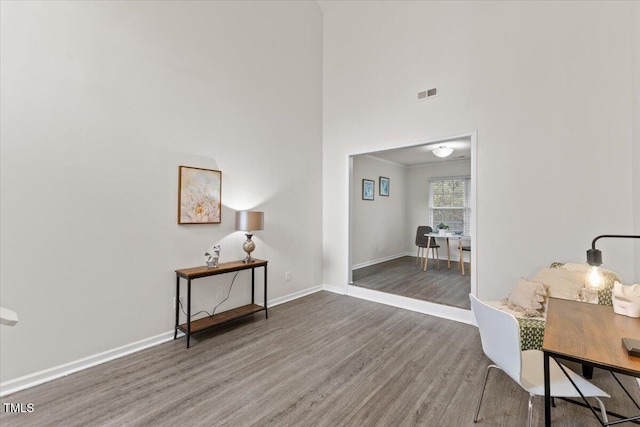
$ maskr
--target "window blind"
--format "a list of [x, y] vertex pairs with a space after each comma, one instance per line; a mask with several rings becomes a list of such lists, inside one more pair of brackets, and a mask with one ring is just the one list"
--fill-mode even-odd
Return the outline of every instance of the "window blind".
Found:
[[437, 227], [441, 223], [449, 226], [449, 231], [462, 231], [464, 235], [469, 235], [471, 226], [470, 187], [470, 176], [464, 176], [460, 177], [438, 177], [429, 179], [429, 211], [430, 215], [429, 222], [436, 231]]

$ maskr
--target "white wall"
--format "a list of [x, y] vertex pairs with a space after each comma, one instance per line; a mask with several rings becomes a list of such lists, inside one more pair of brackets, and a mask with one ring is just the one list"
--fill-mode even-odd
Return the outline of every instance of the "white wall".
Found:
[[[222, 244], [222, 261], [241, 259], [243, 235], [233, 230], [235, 209], [255, 208], [265, 211], [265, 230], [257, 233], [255, 257], [269, 259], [270, 300], [321, 285], [322, 191], [322, 16], [316, 2], [1, 2], [1, 305], [19, 312], [20, 322], [13, 328], [2, 327], [0, 352], [2, 382], [172, 330], [175, 269], [204, 264], [203, 251], [216, 241]], [[177, 181], [179, 164], [222, 170], [224, 207], [221, 225], [176, 225]], [[196, 309], [210, 309], [217, 302], [215, 288], [228, 289], [230, 275], [215, 280], [198, 282]], [[230, 306], [249, 295], [247, 272], [238, 276]], [[292, 281], [284, 282], [284, 271], [292, 271]]]
[[[324, 284], [346, 288], [348, 275], [348, 156], [477, 130], [477, 214], [476, 243], [479, 298], [496, 299], [507, 294], [517, 279], [554, 260], [582, 261], [592, 238], [599, 234], [631, 230], [633, 226], [632, 200], [631, 73], [631, 2], [371, 2], [343, 2], [324, 13], [323, 158], [324, 178]], [[626, 280], [634, 279], [632, 245], [603, 242], [606, 266], [620, 272]], [[416, 92], [438, 85], [439, 97], [416, 103]]]
[[[352, 233], [352, 263], [355, 267], [361, 264], [369, 264], [390, 257], [401, 255], [406, 251], [406, 167], [388, 162], [366, 155], [353, 157], [352, 203], [354, 219]], [[362, 200], [362, 179], [369, 179], [375, 181], [375, 193], [373, 201]], [[389, 196], [380, 196], [379, 179], [381, 175], [390, 179], [390, 185]]]
[[[429, 199], [429, 181], [431, 178], [452, 176], [450, 177], [471, 176], [471, 159], [462, 159], [417, 166], [407, 169], [407, 227], [405, 232], [408, 237], [408, 242], [407, 251], [415, 251], [415, 246], [416, 228], [420, 225], [434, 225], [430, 224]], [[458, 251], [451, 250], [450, 254], [452, 260], [459, 260]], [[439, 257], [443, 259], [447, 259], [446, 250], [439, 251]]]

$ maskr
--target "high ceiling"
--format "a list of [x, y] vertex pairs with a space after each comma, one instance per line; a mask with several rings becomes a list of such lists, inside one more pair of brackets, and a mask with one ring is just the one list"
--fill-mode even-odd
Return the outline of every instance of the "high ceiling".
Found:
[[[471, 159], [471, 145], [470, 138], [465, 138], [448, 141], [443, 141], [401, 148], [368, 153], [368, 155], [406, 166], [413, 166], [417, 165], [439, 163], [462, 159]], [[454, 151], [450, 156], [443, 158], [439, 158], [432, 153], [432, 150], [440, 146], [446, 146], [454, 149]]]

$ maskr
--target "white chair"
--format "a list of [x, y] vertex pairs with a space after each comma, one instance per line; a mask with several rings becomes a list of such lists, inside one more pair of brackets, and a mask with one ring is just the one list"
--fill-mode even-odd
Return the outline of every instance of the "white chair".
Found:
[[[534, 396], [544, 396], [544, 376], [543, 353], [539, 350], [520, 351], [520, 336], [518, 322], [512, 315], [485, 304], [470, 294], [471, 306], [479, 328], [482, 346], [484, 353], [494, 364], [488, 366], [482, 390], [473, 421], [477, 421], [490, 369], [497, 368], [503, 371], [529, 393], [528, 418], [528, 425], [532, 426], [532, 408]], [[550, 388], [552, 397], [569, 397], [580, 398], [579, 394], [554, 360], [550, 359]], [[563, 365], [566, 370], [585, 397], [593, 397], [598, 401], [605, 423], [608, 422], [604, 404], [598, 397], [610, 397], [608, 394]]]
[[0, 307], [0, 324], [10, 326], [15, 326], [18, 322], [18, 318], [17, 313], [11, 310]]

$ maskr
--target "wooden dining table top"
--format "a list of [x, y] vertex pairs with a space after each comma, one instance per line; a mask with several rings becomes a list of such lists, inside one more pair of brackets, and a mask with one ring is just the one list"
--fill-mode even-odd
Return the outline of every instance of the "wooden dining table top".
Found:
[[601, 305], [555, 298], [549, 298], [542, 351], [561, 357], [565, 356], [569, 359], [588, 363], [595, 366], [633, 376], [640, 377], [640, 357], [630, 356], [622, 343], [622, 338], [640, 339], [640, 318], [633, 318], [614, 313], [612, 306]]

